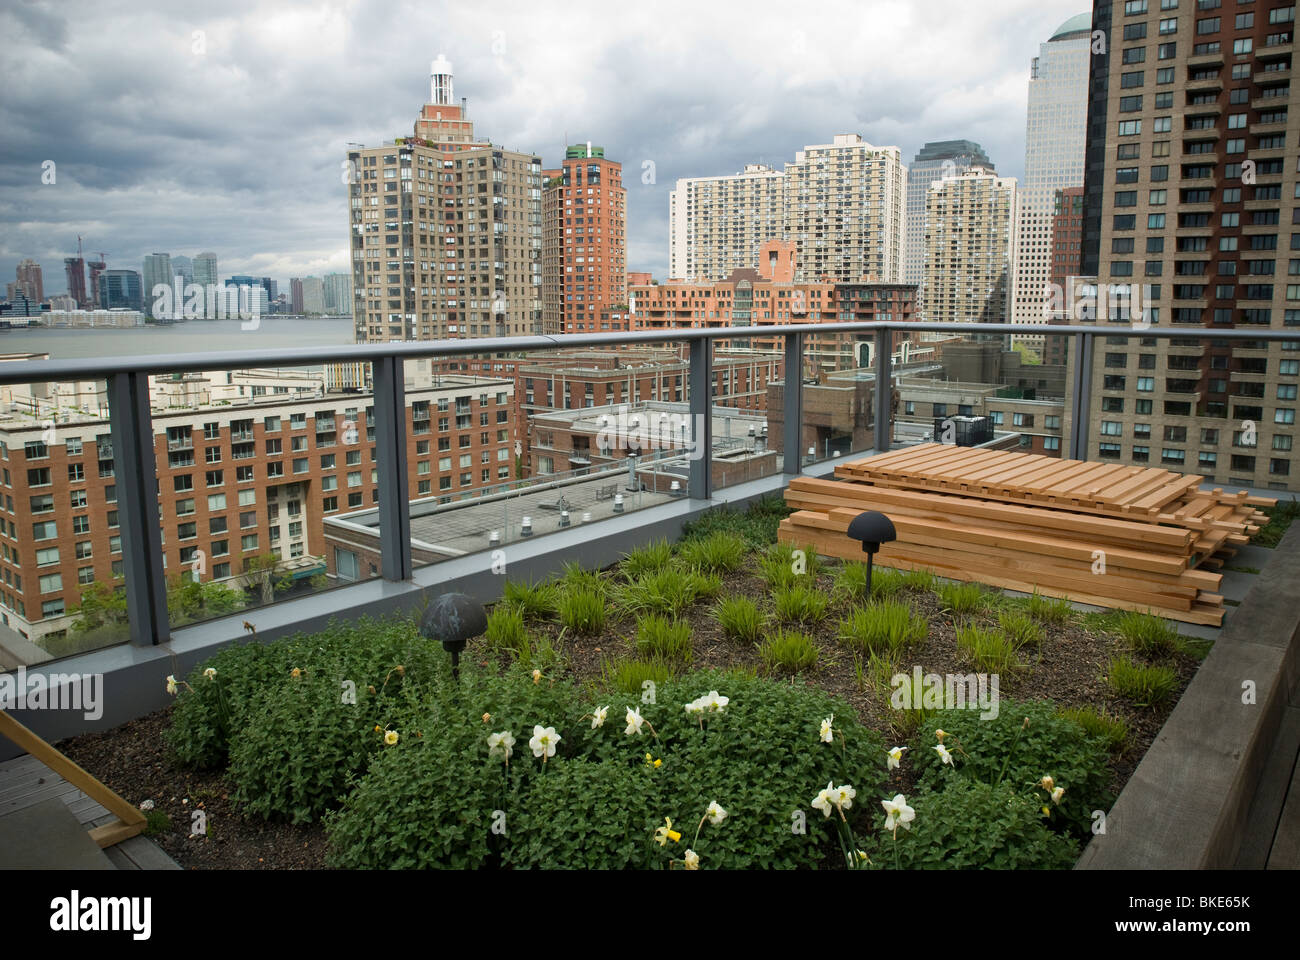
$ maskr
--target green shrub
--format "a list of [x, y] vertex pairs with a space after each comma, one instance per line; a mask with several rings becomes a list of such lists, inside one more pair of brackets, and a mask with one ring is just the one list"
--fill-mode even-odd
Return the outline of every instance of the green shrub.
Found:
[[631, 614], [639, 616], [652, 613], [671, 616], [677, 616], [701, 598], [714, 595], [720, 590], [720, 579], [715, 576], [702, 574], [696, 571], [669, 567], [655, 573], [649, 574], [621, 586], [618, 592], [618, 603]]
[[606, 615], [606, 603], [604, 594], [588, 586], [570, 586], [561, 593], [557, 605], [560, 622], [567, 629], [578, 635], [596, 635], [604, 629]]
[[744, 539], [736, 534], [720, 531], [703, 538], [694, 539], [683, 542], [679, 550], [680, 559], [689, 566], [707, 574], [721, 574], [730, 572], [742, 566], [749, 549]]
[[[918, 787], [945, 791], [945, 785], [959, 779], [1009, 783], [1018, 792], [1033, 791], [1043, 776], [1050, 776], [1066, 792], [1053, 814], [1081, 836], [1090, 834], [1092, 810], [1110, 808], [1108, 757], [1103, 742], [1087, 734], [1077, 723], [1059, 715], [1053, 703], [1037, 701], [1019, 702], [1003, 699], [996, 717], [982, 721], [979, 709], [946, 709], [935, 712], [917, 733], [907, 755], [915, 770]], [[942, 729], [946, 733], [944, 744], [952, 754], [955, 766], [944, 765], [934, 747], [939, 743], [934, 731]], [[1035, 793], [1040, 805], [1047, 800], [1045, 791]]]
[[896, 846], [894, 834], [883, 831], [884, 815], [877, 809], [878, 832], [871, 838], [868, 853], [875, 868], [894, 869], [896, 861], [901, 869], [965, 870], [974, 869], [1071, 869], [1079, 855], [1079, 842], [1053, 831], [1041, 811], [1041, 799], [1007, 781], [997, 786], [975, 780], [958, 779], [939, 792], [924, 792], [906, 800], [915, 812], [909, 830], [898, 828]]
[[1024, 600], [1024, 611], [1039, 622], [1060, 625], [1067, 623], [1072, 618], [1074, 611], [1069, 601], [1062, 598], [1051, 598], [1045, 597], [1036, 591]]
[[1028, 613], [1011, 610], [998, 613], [999, 629], [1015, 651], [1027, 647], [1035, 650], [1041, 647], [1044, 636], [1043, 627]]
[[1184, 644], [1176, 626], [1154, 615], [1132, 611], [1121, 611], [1116, 619], [1116, 629], [1125, 644], [1133, 653], [1145, 657], [1167, 658], [1181, 652]]
[[518, 608], [499, 604], [491, 612], [488, 617], [485, 638], [494, 651], [506, 650], [518, 656], [531, 646], [523, 614]]
[[826, 618], [828, 610], [828, 600], [826, 595], [807, 585], [800, 583], [775, 590], [773, 598], [776, 618], [783, 623], [817, 624]]
[[687, 663], [692, 659], [692, 645], [689, 625], [683, 622], [669, 619], [657, 614], [648, 614], [637, 620], [636, 645], [639, 654], [644, 658]]
[[1088, 735], [1100, 741], [1108, 751], [1114, 754], [1122, 754], [1127, 750], [1129, 739], [1129, 729], [1127, 723], [1121, 718], [1088, 706], [1073, 708], [1065, 708], [1058, 711], [1062, 716], [1076, 723], [1086, 731]]
[[1177, 684], [1177, 678], [1173, 669], [1166, 666], [1147, 666], [1122, 657], [1111, 660], [1107, 678], [1110, 687], [1116, 694], [1129, 700], [1140, 706], [1158, 707], [1167, 702], [1174, 694]]
[[649, 661], [625, 659], [612, 660], [602, 663], [602, 677], [606, 686], [611, 689], [638, 697], [646, 688], [646, 682], [652, 683], [657, 686], [667, 681], [671, 674], [671, 665], [658, 661]]
[[619, 566], [620, 571], [630, 580], [660, 571], [670, 565], [673, 559], [673, 551], [671, 546], [665, 539], [634, 549], [624, 556]]
[[971, 624], [958, 626], [956, 633], [957, 646], [982, 672], [1011, 675], [1022, 666], [1017, 655], [1019, 646], [1003, 632]]
[[841, 643], [858, 652], [867, 654], [881, 652], [896, 654], [908, 646], [923, 641], [928, 634], [928, 623], [924, 618], [916, 614], [905, 604], [893, 602], [883, 602], [864, 607], [855, 607], [840, 625], [839, 638]]
[[984, 612], [988, 608], [989, 596], [979, 584], [971, 583], [956, 582], [939, 585], [938, 594], [943, 607], [958, 616], [968, 616]]
[[555, 616], [557, 608], [558, 591], [553, 584], [530, 584], [507, 580], [504, 589], [502, 605], [520, 613], [525, 621], [533, 621]]
[[756, 643], [761, 635], [765, 619], [755, 602], [748, 597], [736, 596], [723, 599], [714, 609], [714, 617], [726, 638], [749, 643]]
[[807, 635], [795, 632], [777, 631], [760, 646], [759, 653], [769, 673], [780, 673], [795, 674], [810, 669], [816, 664], [818, 657], [817, 647]]
[[607, 595], [609, 588], [609, 582], [598, 571], [584, 569], [578, 561], [571, 561], [564, 564], [561, 576], [558, 581], [558, 585], [562, 591], [585, 590], [596, 593], [603, 597]]

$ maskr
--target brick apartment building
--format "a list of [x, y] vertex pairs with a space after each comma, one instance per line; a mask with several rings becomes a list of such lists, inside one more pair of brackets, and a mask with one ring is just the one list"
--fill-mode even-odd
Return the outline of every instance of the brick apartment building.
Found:
[[[373, 410], [364, 394], [339, 394], [297, 399], [274, 395], [182, 411], [157, 411], [153, 417], [165, 570], [170, 578], [190, 569], [202, 552], [203, 580], [238, 580], [245, 558], [276, 552], [285, 563], [314, 556], [318, 563], [296, 565], [298, 573], [323, 572], [357, 580], [376, 571], [341, 570], [323, 547], [323, 518], [374, 505], [377, 496], [373, 438]], [[11, 416], [0, 423], [0, 475], [4, 504], [0, 519], [0, 622], [32, 643], [67, 630], [84, 585], [112, 581], [123, 575], [110, 423], [106, 418], [77, 415], [56, 425], [52, 444], [41, 421]], [[407, 390], [407, 449], [411, 498], [437, 497], [447, 501], [513, 477], [515, 449], [512, 379], [444, 377], [439, 386]]]

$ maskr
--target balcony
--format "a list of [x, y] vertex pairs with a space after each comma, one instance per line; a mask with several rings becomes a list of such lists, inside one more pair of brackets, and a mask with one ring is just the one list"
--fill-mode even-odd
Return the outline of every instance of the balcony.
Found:
[[[360, 357], [376, 365], [374, 401], [379, 501], [338, 517], [338, 538], [368, 537], [378, 576], [258, 608], [253, 618], [259, 641], [322, 628], [330, 618], [415, 610], [428, 598], [457, 589], [495, 601], [502, 581], [487, 574], [494, 550], [507, 552], [511, 580], [539, 580], [554, 575], [562, 562], [579, 556], [584, 567], [607, 567], [633, 548], [678, 535], [684, 524], [723, 504], [740, 505], [784, 491], [794, 477], [821, 478], [833, 474], [838, 455], [887, 451], [914, 436], [892, 410], [891, 388], [914, 369], [891, 360], [896, 332], [971, 334], [970, 324], [857, 324], [765, 327], [762, 336], [785, 338], [785, 358], [803, 365], [813, 338], [827, 334], [859, 335], [878, 346], [872, 366], [843, 372], [839, 378], [791, 377], [770, 394], [767, 421], [780, 424], [825, 425], [809, 455], [804, 433], [791, 443], [775, 425], [771, 435], [781, 450], [763, 450], [736, 413], [711, 405], [715, 341], [754, 337], [750, 330], [726, 329], [373, 345], [297, 351], [279, 362], [325, 363]], [[696, 459], [661, 450], [653, 472], [638, 465], [590, 468], [603, 473], [558, 477], [485, 491], [471, 501], [451, 500], [456, 491], [410, 500], [401, 361], [487, 352], [656, 343], [684, 343], [691, 353], [682, 413], [703, 417], [706, 455]], [[105, 673], [109, 683], [129, 683], [142, 693], [110, 704], [100, 726], [109, 727], [168, 703], [157, 677], [189, 671], [222, 645], [247, 636], [244, 613], [173, 627], [161, 610], [157, 503], [123, 482], [120, 495], [125, 554], [133, 571], [124, 588], [132, 631], [128, 643], [59, 662], [59, 669]], [[123, 401], [149, 373], [176, 367], [174, 358], [132, 358], [94, 365], [109, 381], [116, 412], [112, 426], [124, 476], [147, 475], [152, 466], [151, 424], [134, 420], [136, 409]], [[1188, 330], [1062, 326], [1051, 334], [1071, 337], [1070, 354], [1090, 362], [1106, 337], [1189, 338]], [[1061, 444], [1073, 455], [1085, 452], [1092, 429], [1091, 377], [1081, 376], [1064, 410], [1079, 429]], [[50, 739], [86, 729], [79, 717], [29, 713], [23, 717]], [[1296, 340], [1300, 331], [1214, 331], [1215, 339]], [[764, 453], [775, 470], [736, 480], [722, 479], [722, 470], [737, 469]], [[0, 382], [27, 381], [47, 374], [40, 363], [0, 374]], [[1024, 332], [1019, 326], [987, 325], [979, 332], [996, 337]], [[846, 438], [836, 426], [861, 425], [861, 434]], [[524, 509], [532, 522], [529, 536], [519, 536]], [[570, 526], [561, 526], [560, 505], [570, 505]], [[954, 405], [969, 384], [955, 384]], [[238, 357], [237, 366], [256, 365], [252, 357]], [[1151, 444], [1153, 459], [1160, 457], [1159, 440]]]

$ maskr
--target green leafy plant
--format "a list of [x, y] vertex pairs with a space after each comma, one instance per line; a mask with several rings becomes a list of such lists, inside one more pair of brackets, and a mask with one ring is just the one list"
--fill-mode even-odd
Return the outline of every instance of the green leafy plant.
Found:
[[742, 596], [735, 596], [723, 599], [714, 609], [714, 617], [726, 638], [749, 643], [756, 643], [761, 635], [766, 620], [757, 605], [752, 599]]
[[636, 645], [639, 654], [644, 658], [687, 663], [692, 659], [692, 644], [689, 624], [656, 614], [648, 614], [637, 620]]
[[602, 663], [602, 679], [608, 688], [638, 697], [646, 688], [647, 682], [657, 686], [667, 682], [672, 672], [672, 665], [659, 661], [652, 661], [620, 658], [612, 661], [608, 660]]
[[984, 612], [989, 605], [989, 594], [977, 583], [953, 582], [939, 585], [938, 594], [943, 607], [956, 616], [968, 616]]
[[772, 673], [796, 674], [810, 669], [815, 666], [818, 658], [817, 647], [806, 634], [781, 630], [773, 634], [760, 645], [759, 653], [768, 671]]
[[630, 580], [658, 572], [671, 565], [673, 558], [673, 548], [667, 541], [662, 540], [636, 548], [624, 556], [619, 568], [626, 578]]
[[1110, 687], [1117, 695], [1125, 698], [1140, 706], [1159, 707], [1171, 699], [1177, 687], [1177, 678], [1173, 669], [1166, 666], [1156, 666], [1140, 664], [1126, 658], [1115, 658], [1110, 663], [1107, 678]]
[[827, 596], [802, 582], [775, 590], [773, 597], [775, 616], [782, 623], [816, 624], [825, 619], [828, 613], [828, 601]]
[[840, 625], [839, 641], [857, 652], [868, 654], [882, 652], [897, 654], [910, 645], [921, 642], [928, 634], [928, 623], [924, 618], [916, 614], [905, 604], [887, 601], [853, 609]]
[[718, 531], [706, 537], [684, 541], [679, 549], [680, 559], [689, 566], [703, 572], [711, 574], [723, 574], [740, 568], [743, 564], [749, 548], [743, 538], [736, 534], [723, 531]]
[[971, 624], [965, 624], [958, 627], [956, 633], [957, 646], [982, 672], [1010, 675], [1022, 667], [1018, 657], [1019, 645], [1004, 632]]
[[682, 543], [706, 537], [716, 532], [727, 532], [739, 535], [753, 548], [765, 548], [775, 543], [780, 522], [792, 512], [780, 495], [762, 498], [752, 502], [746, 511], [742, 512], [723, 507], [712, 509], [684, 525]]
[[1175, 626], [1161, 618], [1150, 614], [1133, 611], [1121, 611], [1116, 619], [1116, 630], [1125, 644], [1133, 653], [1146, 657], [1168, 658], [1182, 651], [1183, 641]]
[[602, 592], [585, 585], [571, 586], [564, 589], [557, 602], [557, 607], [560, 623], [567, 629], [578, 635], [596, 635], [603, 630], [606, 619], [606, 600]]

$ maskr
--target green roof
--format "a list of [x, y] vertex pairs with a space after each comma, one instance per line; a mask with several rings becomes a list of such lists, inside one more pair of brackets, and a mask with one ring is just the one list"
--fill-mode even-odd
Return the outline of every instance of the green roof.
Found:
[[1070, 18], [1059, 27], [1049, 39], [1049, 42], [1068, 39], [1074, 39], [1084, 35], [1090, 35], [1092, 28], [1092, 12], [1085, 12]]

